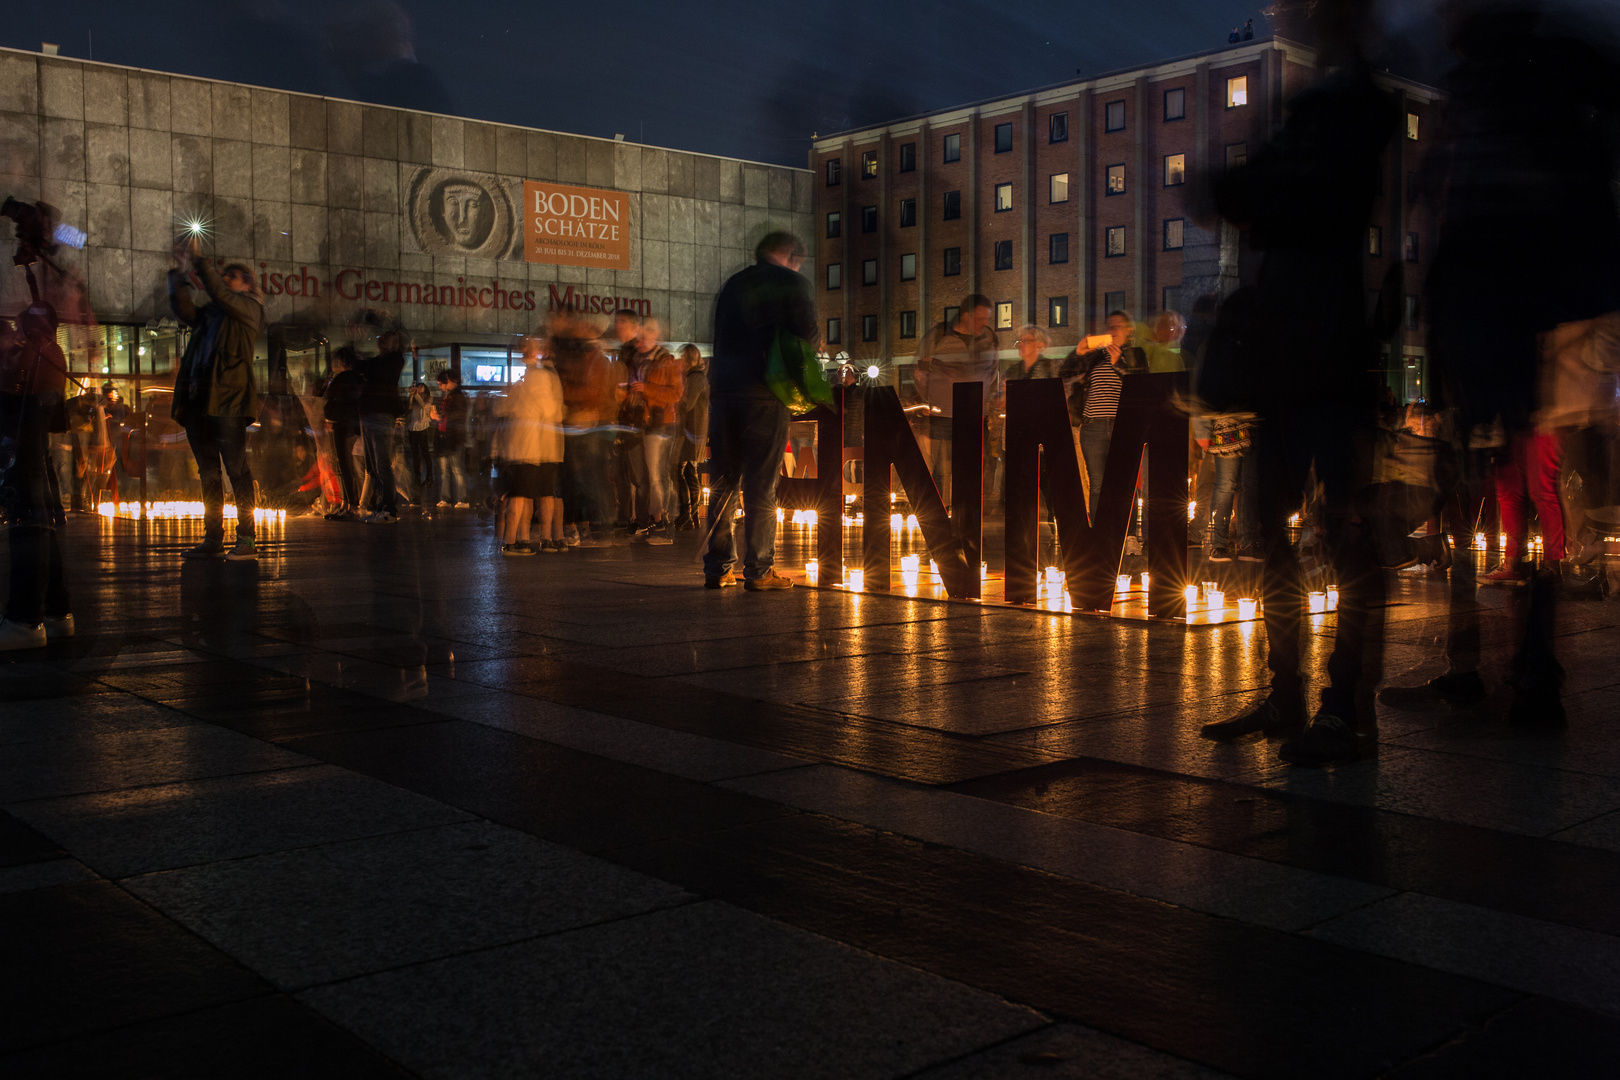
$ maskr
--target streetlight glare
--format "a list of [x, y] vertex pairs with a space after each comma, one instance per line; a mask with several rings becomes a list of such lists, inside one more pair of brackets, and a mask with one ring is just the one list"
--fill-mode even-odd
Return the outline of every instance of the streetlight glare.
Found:
[[876, 365], [870, 365], [866, 370], [867, 377], [874, 379], [878, 377], [880, 373], [880, 368]]

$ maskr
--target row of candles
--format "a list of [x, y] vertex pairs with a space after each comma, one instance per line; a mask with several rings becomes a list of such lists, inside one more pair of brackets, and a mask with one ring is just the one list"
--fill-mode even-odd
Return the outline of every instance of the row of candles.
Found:
[[[101, 502], [97, 507], [98, 514], [106, 518], [155, 519], [201, 519], [204, 515], [204, 504], [200, 501], [179, 501], [130, 502]], [[253, 511], [254, 521], [261, 523], [284, 522], [286, 518], [286, 509], [270, 509], [260, 507]], [[222, 508], [224, 517], [233, 521], [236, 515], [235, 505], [228, 504]]]

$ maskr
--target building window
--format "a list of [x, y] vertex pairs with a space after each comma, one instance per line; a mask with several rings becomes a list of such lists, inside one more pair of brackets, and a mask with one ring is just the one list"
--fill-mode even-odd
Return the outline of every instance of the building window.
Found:
[[1011, 211], [1013, 198], [1012, 193], [1013, 184], [1009, 183], [996, 184], [994, 189], [995, 203], [995, 212]]
[[948, 163], [960, 161], [961, 147], [961, 137], [959, 133], [954, 133], [943, 136], [943, 162]]
[[1107, 166], [1105, 191], [1108, 196], [1120, 195], [1126, 193], [1126, 166], [1121, 164]]
[[864, 206], [860, 210], [861, 230], [864, 235], [877, 232], [878, 219], [877, 206]]
[[841, 182], [841, 158], [829, 159], [826, 163], [826, 182], [827, 186], [838, 186]]
[[1106, 257], [1113, 257], [1126, 255], [1126, 230], [1124, 226], [1114, 226], [1106, 228]]
[[961, 219], [961, 197], [959, 191], [949, 191], [944, 193], [943, 206], [943, 221]]
[[953, 326], [959, 318], [961, 312], [959, 306], [948, 306], [944, 308], [943, 321], [946, 326]]
[[1181, 120], [1185, 118], [1185, 88], [1176, 88], [1164, 91], [1164, 121], [1170, 121]]
[[916, 163], [916, 143], [907, 143], [899, 145], [899, 172], [904, 173], [915, 171]]
[[1125, 100], [1109, 102], [1105, 105], [1105, 131], [1109, 133], [1123, 131], [1125, 127]]
[[916, 255], [911, 253], [901, 255], [900, 270], [900, 280], [905, 281], [912, 281], [916, 279]]
[[878, 340], [878, 315], [862, 315], [862, 341], [871, 342]]
[[995, 329], [1011, 329], [1013, 317], [1013, 304], [1009, 302], [998, 302], [995, 306]]
[[826, 326], [826, 340], [827, 344], [837, 344], [841, 343], [841, 318], [828, 318]]
[[1053, 327], [1060, 327], [1067, 326], [1069, 321], [1069, 307], [1067, 295], [1058, 297], [1050, 297], [1048, 304], [1048, 326]]
[[1181, 250], [1184, 246], [1184, 219], [1180, 218], [1165, 219], [1163, 227], [1164, 250]]
[[1161, 311], [1182, 313], [1182, 285], [1163, 287]]
[[1122, 290], [1118, 291], [1105, 292], [1104, 296], [1103, 311], [1104, 316], [1113, 311], [1123, 311], [1126, 307], [1126, 293]]
[[958, 276], [961, 271], [961, 250], [958, 246], [943, 249], [943, 259], [942, 276]]
[[1186, 175], [1186, 153], [1169, 154], [1164, 156], [1164, 186], [1178, 186], [1185, 183]]
[[900, 338], [913, 338], [917, 337], [916, 324], [916, 310], [906, 310], [900, 312]]
[[1049, 118], [1049, 142], [1054, 144], [1068, 141], [1068, 112], [1053, 113]]
[[1414, 113], [1408, 113], [1406, 119], [1406, 135], [1407, 139], [1414, 141], [1418, 140], [1420, 119], [1418, 115]]
[[1382, 255], [1382, 235], [1381, 228], [1377, 226], [1368, 226], [1367, 255], [1377, 257]]
[[877, 153], [872, 151], [862, 153], [861, 170], [863, 179], [876, 178], [878, 169]]
[[914, 227], [916, 223], [916, 199], [906, 199], [901, 201], [899, 211], [899, 227]]
[[1013, 245], [1011, 240], [995, 241], [994, 248], [994, 268], [997, 271], [1013, 269]]
[[1247, 75], [1228, 78], [1226, 82], [1226, 108], [1232, 108], [1248, 105], [1248, 96]]
[[841, 289], [842, 280], [841, 267], [841, 263], [829, 263], [826, 268], [826, 287], [829, 291]]
[[1406, 175], [1406, 192], [1408, 204], [1415, 205], [1420, 202], [1422, 189], [1419, 174], [1414, 171], [1408, 171]]
[[1225, 152], [1226, 169], [1230, 170], [1246, 165], [1246, 157], [1247, 149], [1246, 142], [1226, 145]]
[[1065, 172], [1051, 175], [1049, 179], [1049, 201], [1054, 204], [1067, 202], [1069, 198], [1069, 174]]
[[1052, 233], [1049, 238], [1049, 263], [1054, 264], [1066, 264], [1069, 260], [1069, 235], [1065, 233]]
[[831, 212], [826, 215], [826, 238], [839, 238], [841, 235], [841, 212]]
[[1412, 294], [1405, 294], [1404, 300], [1403, 325], [1407, 331], [1416, 331], [1419, 327], [1419, 297]]
[[994, 153], [1010, 152], [1012, 148], [1012, 133], [1013, 125], [1009, 123], [1003, 123], [995, 126], [994, 133]]
[[1419, 234], [1415, 232], [1408, 232], [1405, 239], [1404, 258], [1407, 263], [1417, 263], [1419, 259]]
[[878, 278], [878, 263], [876, 259], [868, 259], [863, 261], [862, 266], [862, 285], [869, 286], [877, 284]]

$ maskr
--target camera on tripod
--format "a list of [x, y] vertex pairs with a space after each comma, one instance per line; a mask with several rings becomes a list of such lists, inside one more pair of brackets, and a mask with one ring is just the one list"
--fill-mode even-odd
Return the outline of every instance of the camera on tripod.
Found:
[[59, 212], [45, 201], [27, 203], [8, 196], [0, 207], [0, 216], [14, 221], [18, 248], [13, 260], [15, 265], [27, 267], [44, 258], [47, 262], [60, 244], [82, 249], [87, 238], [83, 231], [58, 221]]

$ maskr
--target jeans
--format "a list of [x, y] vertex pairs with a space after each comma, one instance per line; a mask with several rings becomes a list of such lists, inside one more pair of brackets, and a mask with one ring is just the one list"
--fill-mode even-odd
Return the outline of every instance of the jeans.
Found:
[[334, 423], [333, 431], [334, 464], [339, 480], [343, 502], [346, 508], [353, 509], [358, 505], [360, 497], [360, 487], [354, 472], [352, 449], [354, 439], [361, 435], [357, 423], [350, 421]]
[[386, 414], [372, 413], [362, 415], [361, 424], [365, 467], [372, 486], [375, 509], [397, 515], [397, 490], [394, 479], [392, 460], [394, 417]]
[[1255, 499], [1256, 495], [1255, 466], [1249, 453], [1213, 457], [1213, 472], [1212, 517], [1208, 536], [1210, 549], [1228, 550], [1231, 534], [1235, 531], [1235, 545], [1232, 550], [1245, 550], [1255, 545]]
[[433, 464], [431, 446], [432, 431], [428, 429], [408, 432], [407, 441], [413, 480], [417, 500], [421, 502], [431, 486], [433, 477]]
[[629, 448], [631, 474], [638, 496], [640, 520], [647, 522], [663, 518], [666, 512], [669, 493], [669, 467], [668, 456], [673, 444], [672, 435], [649, 430], [642, 436], [639, 447]]
[[735, 501], [740, 487], [745, 513], [745, 537], [744, 578], [757, 581], [772, 570], [777, 529], [775, 491], [789, 424], [787, 408], [762, 384], [743, 389], [715, 393], [711, 398], [709, 441], [711, 460], [711, 492], [707, 516], [708, 546], [704, 556], [705, 577], [717, 578], [731, 571], [738, 558], [733, 527]]
[[185, 429], [188, 441], [197, 464], [203, 497], [205, 538], [214, 541], [223, 540], [223, 488], [221, 467], [230, 480], [238, 517], [238, 538], [252, 540], [254, 533], [255, 490], [247, 455], [246, 430], [252, 419], [245, 417], [223, 417], [207, 416], [188, 424]]
[[440, 501], [456, 503], [467, 501], [467, 482], [464, 448], [458, 447], [454, 449], [441, 449], [438, 455], [440, 475]]
[[616, 501], [612, 493], [609, 470], [615, 437], [612, 431], [595, 429], [565, 436], [565, 471], [570, 480], [569, 488], [575, 502], [572, 507], [565, 507], [565, 519], [574, 522], [587, 522], [597, 529], [615, 520]]
[[1080, 447], [1087, 473], [1088, 495], [1088, 518], [1094, 525], [1098, 510], [1104, 474], [1115, 421], [1113, 417], [1085, 419], [1080, 428]]

